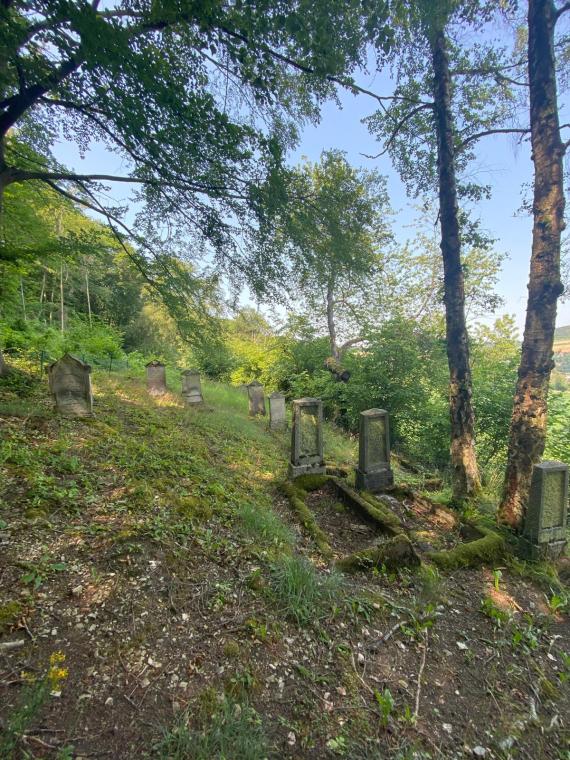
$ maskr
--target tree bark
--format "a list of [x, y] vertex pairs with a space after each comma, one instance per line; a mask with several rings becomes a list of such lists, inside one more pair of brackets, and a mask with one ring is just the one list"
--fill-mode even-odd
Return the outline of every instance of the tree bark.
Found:
[[65, 329], [64, 300], [64, 295], [63, 272], [63, 259], [60, 266], [60, 320], [60, 331], [63, 333]]
[[23, 283], [23, 279], [20, 275], [20, 291], [22, 307], [23, 318], [24, 322], [27, 322], [27, 317], [25, 297]]
[[88, 269], [86, 268], [85, 272], [86, 294], [87, 303], [88, 311], [88, 318], [90, 327], [92, 327], [92, 317], [91, 304], [90, 291], [89, 282]]
[[553, 347], [557, 300], [563, 289], [560, 276], [560, 243], [564, 222], [563, 158], [564, 148], [560, 138], [555, 68], [554, 33], [556, 10], [552, 0], [528, 0], [528, 60], [532, 157], [535, 174], [534, 187], [532, 244], [526, 320], [511, 422], [507, 465], [502, 499], [499, 509], [499, 520], [518, 530], [522, 526], [534, 464], [539, 462], [544, 451], [546, 434], [548, 388], [553, 363]]
[[332, 283], [329, 283], [327, 287], [327, 321], [331, 352], [331, 356], [337, 365], [340, 361], [340, 353], [337, 342], [336, 330], [334, 318], [334, 293]]
[[459, 503], [476, 494], [480, 487], [480, 483], [475, 451], [474, 418], [472, 403], [472, 387], [465, 313], [464, 278], [461, 260], [461, 245], [459, 229], [455, 161], [451, 107], [449, 62], [444, 31], [439, 29], [433, 36], [431, 45], [434, 80], [434, 109], [437, 141], [441, 243], [444, 271], [444, 298], [446, 314], [446, 335], [447, 353], [450, 376], [449, 395], [451, 430], [451, 442], [450, 451], [453, 474], [453, 500]]

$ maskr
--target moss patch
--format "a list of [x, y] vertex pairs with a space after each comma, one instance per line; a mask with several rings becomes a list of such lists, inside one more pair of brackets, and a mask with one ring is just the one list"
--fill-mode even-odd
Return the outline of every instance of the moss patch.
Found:
[[349, 555], [336, 563], [337, 567], [344, 572], [354, 572], [362, 570], [368, 570], [374, 567], [380, 568], [384, 567], [389, 570], [393, 570], [404, 567], [415, 568], [421, 566], [421, 561], [407, 536], [399, 534], [378, 546]]
[[369, 519], [378, 524], [383, 531], [390, 535], [398, 535], [403, 533], [404, 531], [399, 518], [389, 509], [376, 500], [372, 495], [367, 493], [359, 494], [344, 483], [335, 478], [332, 478], [338, 493], [343, 503], [359, 512]]
[[[305, 478], [311, 478], [309, 485], [314, 485], [313, 478], [322, 478], [322, 485], [327, 482], [326, 476], [308, 475], [297, 478], [294, 482], [286, 481], [281, 484], [281, 491], [288, 497], [290, 504], [303, 526], [315, 542], [322, 555], [327, 559], [331, 559], [333, 555], [332, 549], [323, 530], [318, 525], [312, 512], [307, 506], [305, 502], [306, 490], [300, 486], [299, 481]], [[315, 486], [312, 491], [321, 486]]]
[[485, 564], [491, 564], [503, 558], [506, 549], [504, 539], [497, 533], [481, 526], [477, 526], [477, 530], [482, 533], [483, 537], [477, 540], [458, 545], [454, 549], [447, 551], [432, 552], [427, 555], [429, 559], [442, 569], [451, 570], [463, 567], [475, 567]]
[[23, 610], [22, 605], [16, 601], [11, 601], [0, 606], [0, 632], [6, 631], [16, 624]]
[[330, 479], [330, 477], [326, 475], [316, 474], [312, 474], [308, 474], [302, 475], [294, 479], [293, 483], [296, 489], [307, 492], [311, 492], [322, 488]]

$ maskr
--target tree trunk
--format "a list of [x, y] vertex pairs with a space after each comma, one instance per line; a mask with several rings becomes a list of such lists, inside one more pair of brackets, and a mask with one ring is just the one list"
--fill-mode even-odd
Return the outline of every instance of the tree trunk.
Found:
[[55, 278], [52, 279], [52, 284], [50, 300], [49, 313], [49, 323], [51, 326], [53, 319], [54, 299], [55, 293], [54, 280]]
[[24, 290], [23, 285], [23, 279], [24, 278], [20, 277], [20, 291], [22, 307], [23, 318], [24, 322], [27, 322], [27, 316], [25, 298]]
[[64, 295], [63, 272], [63, 259], [60, 266], [60, 329], [63, 334], [65, 327], [64, 302]]
[[458, 503], [476, 494], [480, 486], [475, 450], [474, 427], [474, 415], [472, 405], [472, 389], [467, 330], [465, 318], [463, 269], [461, 263], [454, 147], [451, 109], [449, 64], [444, 30], [440, 30], [435, 33], [432, 43], [432, 61], [434, 73], [434, 102], [438, 155], [439, 203], [441, 232], [441, 247], [444, 269], [444, 298], [446, 313], [446, 335], [447, 353], [450, 376], [449, 394], [451, 429], [451, 443], [450, 450], [453, 473], [453, 499]]
[[330, 343], [331, 355], [335, 363], [340, 363], [340, 352], [338, 347], [334, 317], [334, 295], [332, 283], [329, 283], [327, 287], [327, 321]]
[[502, 501], [499, 510], [499, 520], [516, 529], [522, 526], [534, 463], [540, 462], [545, 446], [547, 414], [547, 402], [550, 374], [553, 367], [553, 345], [557, 300], [563, 289], [560, 277], [560, 243], [564, 222], [563, 161], [564, 147], [560, 139], [554, 52], [554, 28], [556, 21], [556, 10], [552, 0], [529, 0], [528, 17], [528, 59], [532, 156], [535, 173], [534, 187], [532, 247], [525, 328], [510, 430], [508, 457]]
[[92, 327], [92, 316], [91, 305], [90, 292], [89, 283], [88, 269], [85, 270], [86, 296], [88, 311], [88, 318], [90, 327]]

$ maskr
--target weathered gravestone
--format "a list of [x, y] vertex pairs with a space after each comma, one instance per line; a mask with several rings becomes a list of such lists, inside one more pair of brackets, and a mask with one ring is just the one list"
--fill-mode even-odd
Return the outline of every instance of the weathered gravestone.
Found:
[[49, 388], [54, 398], [57, 411], [65, 415], [83, 417], [93, 415], [93, 402], [90, 371], [92, 367], [72, 355], [66, 354], [59, 360], [48, 366], [48, 374]]
[[185, 404], [188, 405], [201, 404], [203, 400], [201, 388], [200, 373], [196, 370], [190, 369], [182, 372], [182, 394]]
[[163, 395], [167, 393], [165, 365], [158, 361], [155, 360], [150, 362], [146, 365], [147, 379], [147, 389], [151, 395]]
[[566, 545], [566, 531], [568, 515], [569, 475], [569, 466], [557, 461], [545, 461], [534, 466], [529, 497], [520, 540], [521, 553], [529, 559], [555, 559], [563, 553]]
[[269, 402], [270, 430], [283, 430], [287, 427], [286, 419], [285, 396], [277, 391], [268, 396]]
[[289, 477], [295, 477], [306, 473], [323, 474], [327, 471], [324, 463], [322, 425], [322, 400], [313, 398], [304, 398], [293, 401], [292, 407], [293, 418], [292, 422], [291, 459], [289, 466]]
[[359, 464], [355, 471], [356, 476], [355, 481], [358, 490], [365, 490], [376, 492], [393, 485], [394, 479], [390, 464], [389, 414], [383, 409], [371, 409], [361, 413], [360, 418], [359, 453]]
[[0, 351], [0, 377], [5, 377], [9, 375], [9, 369], [4, 359], [2, 351]]
[[249, 405], [249, 416], [265, 415], [266, 413], [264, 389], [262, 385], [257, 381], [252, 382], [247, 385]]

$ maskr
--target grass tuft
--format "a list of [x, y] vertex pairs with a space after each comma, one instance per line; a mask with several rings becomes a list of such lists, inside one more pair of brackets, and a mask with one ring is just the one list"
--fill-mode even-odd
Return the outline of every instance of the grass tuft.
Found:
[[271, 576], [271, 585], [274, 598], [281, 611], [300, 626], [306, 626], [309, 622], [321, 619], [331, 612], [337, 601], [339, 593], [343, 586], [343, 580], [339, 573], [333, 572], [328, 575], [320, 574], [306, 558], [294, 556], [286, 556], [273, 565]]
[[264, 760], [269, 754], [267, 742], [260, 718], [255, 710], [247, 704], [243, 706], [226, 698], [218, 707], [210, 719], [204, 721], [201, 730], [191, 728], [189, 724], [189, 712], [183, 712], [174, 727], [167, 731], [162, 740], [155, 748], [154, 756], [163, 760], [231, 760]]
[[250, 503], [245, 503], [238, 510], [238, 515], [245, 533], [264, 544], [279, 547], [289, 547], [293, 545], [294, 541], [294, 537], [290, 528], [271, 510], [258, 507]]

